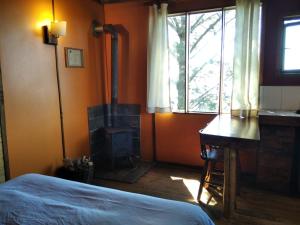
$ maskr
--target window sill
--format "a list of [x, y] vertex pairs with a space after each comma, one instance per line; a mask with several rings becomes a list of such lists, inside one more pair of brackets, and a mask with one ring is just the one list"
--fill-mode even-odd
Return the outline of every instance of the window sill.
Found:
[[281, 76], [290, 77], [296, 76], [300, 76], [300, 70], [292, 70], [290, 71], [281, 71]]
[[177, 114], [192, 115], [219, 115], [219, 113], [215, 112], [172, 112], [173, 114]]

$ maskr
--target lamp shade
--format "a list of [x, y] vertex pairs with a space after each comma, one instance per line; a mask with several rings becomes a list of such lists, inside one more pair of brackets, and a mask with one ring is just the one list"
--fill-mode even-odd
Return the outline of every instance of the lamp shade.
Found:
[[54, 21], [56, 22], [51, 22], [51, 34], [52, 34], [57, 37], [62, 36], [64, 36], [66, 33], [67, 22], [65, 21]]

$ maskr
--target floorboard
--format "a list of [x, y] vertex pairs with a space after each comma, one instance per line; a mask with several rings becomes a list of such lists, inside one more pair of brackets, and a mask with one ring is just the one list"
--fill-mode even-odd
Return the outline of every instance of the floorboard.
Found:
[[[222, 198], [215, 196], [209, 205], [202, 204], [201, 206], [210, 216], [217, 225], [300, 225], [300, 198], [281, 195], [265, 191], [250, 186], [244, 181], [241, 186], [241, 192], [237, 199], [237, 210], [234, 216], [230, 221], [223, 218], [221, 213], [222, 205]], [[198, 205], [196, 198], [199, 185], [198, 179], [200, 174], [197, 170], [186, 167], [161, 164], [157, 164], [135, 184], [129, 184], [104, 180], [96, 180], [95, 182], [100, 185], [130, 192], [139, 193], [169, 199], [187, 202]], [[201, 199], [204, 203], [209, 196], [209, 192], [205, 191]]]

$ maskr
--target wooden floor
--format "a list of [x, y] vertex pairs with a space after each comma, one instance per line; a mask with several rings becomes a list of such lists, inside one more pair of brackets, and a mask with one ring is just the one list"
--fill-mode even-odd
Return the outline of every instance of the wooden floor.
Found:
[[[201, 206], [208, 213], [215, 223], [217, 225], [300, 225], [300, 198], [294, 198], [280, 195], [253, 188], [247, 187], [249, 185], [243, 184], [241, 186], [241, 193], [237, 200], [237, 214], [229, 221], [224, 219], [221, 215], [222, 202], [220, 198], [215, 198], [210, 202], [211, 206]], [[188, 202], [193, 204], [197, 204], [196, 197], [199, 185], [198, 179], [199, 175], [197, 170], [184, 167], [174, 166], [162, 164], [158, 164], [153, 168], [135, 184], [129, 184], [104, 180], [99, 180], [96, 182], [104, 186], [122, 190], [150, 195], [164, 198]], [[202, 202], [209, 196], [209, 192], [204, 192]]]

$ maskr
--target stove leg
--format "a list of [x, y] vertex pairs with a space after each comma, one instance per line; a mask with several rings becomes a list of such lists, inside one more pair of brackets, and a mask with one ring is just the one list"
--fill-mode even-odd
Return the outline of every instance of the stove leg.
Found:
[[131, 168], [134, 168], [136, 165], [135, 164], [132, 156], [129, 156], [128, 159], [129, 163]]
[[112, 157], [111, 162], [110, 169], [113, 170], [115, 169], [115, 159], [116, 158]]

